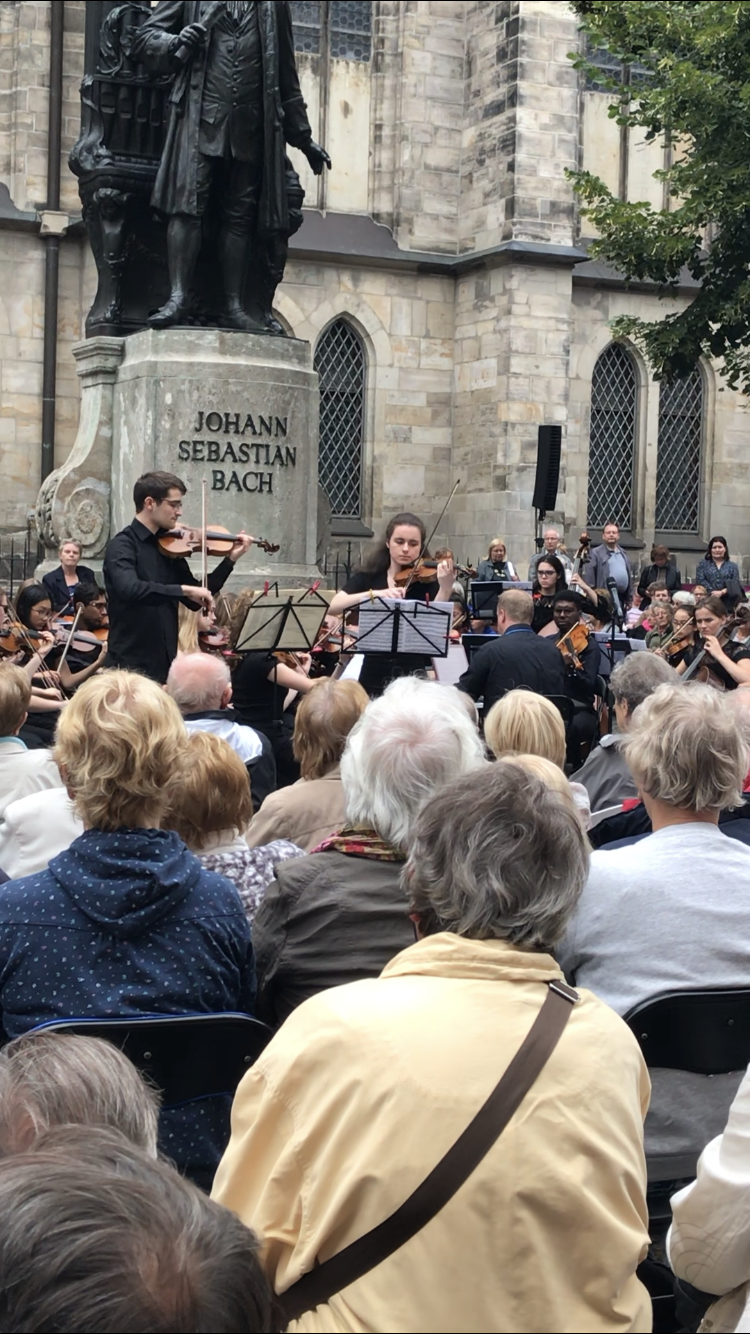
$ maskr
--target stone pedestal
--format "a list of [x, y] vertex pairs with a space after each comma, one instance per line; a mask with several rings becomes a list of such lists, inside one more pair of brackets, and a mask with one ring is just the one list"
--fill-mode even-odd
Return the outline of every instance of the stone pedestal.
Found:
[[295, 586], [320, 577], [316, 565], [318, 510], [318, 383], [308, 342], [207, 329], [143, 330], [125, 339], [103, 337], [90, 340], [74, 349], [83, 383], [80, 426], [77, 441], [66, 464], [46, 480], [37, 504], [42, 539], [51, 550], [68, 536], [84, 541], [84, 560], [102, 556], [108, 536], [126, 526], [133, 517], [132, 489], [137, 476], [152, 469], [171, 471], [183, 479], [188, 489], [184, 504], [184, 522], [200, 526], [202, 478], [207, 478], [207, 519], [235, 533], [241, 529], [281, 546], [271, 557], [255, 546], [239, 563], [230, 585], [259, 586], [269, 577], [283, 586]]

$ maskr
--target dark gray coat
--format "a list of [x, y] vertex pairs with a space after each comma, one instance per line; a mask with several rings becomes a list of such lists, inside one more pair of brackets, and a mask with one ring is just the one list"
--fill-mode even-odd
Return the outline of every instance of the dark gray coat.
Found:
[[[201, 21], [202, 0], [160, 0], [150, 18], [141, 26], [131, 43], [131, 56], [157, 73], [177, 71], [168, 101], [169, 117], [166, 139], [152, 197], [153, 206], [167, 215], [180, 213], [197, 217], [197, 174], [199, 134], [206, 62], [211, 40], [198, 49], [187, 66], [179, 71], [173, 62], [174, 38], [188, 24]], [[290, 234], [285, 168], [285, 142], [303, 149], [313, 138], [296, 70], [291, 17], [287, 0], [257, 0], [259, 29], [263, 59], [263, 122], [264, 144], [263, 173], [257, 231], [261, 239]]]

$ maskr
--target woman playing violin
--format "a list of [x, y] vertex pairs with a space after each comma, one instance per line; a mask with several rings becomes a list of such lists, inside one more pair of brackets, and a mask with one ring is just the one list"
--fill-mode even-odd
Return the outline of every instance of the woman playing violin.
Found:
[[750, 645], [740, 642], [733, 642], [722, 632], [726, 630], [728, 618], [723, 602], [718, 595], [713, 595], [699, 603], [695, 612], [695, 620], [699, 638], [677, 668], [678, 674], [683, 675], [692, 664], [700, 652], [705, 650], [704, 664], [716, 684], [727, 690], [734, 690], [740, 685], [750, 684]]
[[57, 719], [64, 702], [57, 673], [47, 668], [45, 662], [55, 646], [55, 636], [48, 630], [52, 611], [51, 600], [47, 589], [41, 584], [31, 584], [20, 592], [16, 601], [16, 624], [15, 640], [22, 655], [20, 664], [32, 678], [32, 695], [27, 719], [18, 735], [31, 747], [48, 746], [52, 744]]
[[[376, 598], [394, 599], [403, 597], [423, 601], [450, 601], [455, 575], [454, 563], [446, 561], [439, 562], [435, 571], [435, 578], [427, 582], [417, 579], [407, 588], [398, 585], [397, 578], [409, 569], [419, 557], [428, 555], [424, 550], [426, 532], [423, 522], [414, 514], [407, 512], [394, 516], [387, 526], [384, 541], [332, 599], [329, 609], [333, 615], [341, 615]], [[380, 694], [389, 682], [399, 676], [408, 675], [431, 665], [431, 658], [423, 655], [400, 655], [396, 657], [366, 654], [359, 680], [371, 696]]]
[[695, 646], [695, 616], [693, 610], [685, 606], [676, 606], [673, 611], [672, 622], [672, 641], [666, 647], [655, 650], [656, 654], [665, 659], [674, 667], [678, 669], [684, 662], [690, 650]]

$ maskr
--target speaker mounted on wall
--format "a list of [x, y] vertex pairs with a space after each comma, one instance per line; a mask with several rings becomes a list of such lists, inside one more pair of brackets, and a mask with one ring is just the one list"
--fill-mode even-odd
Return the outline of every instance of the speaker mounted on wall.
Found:
[[559, 480], [562, 444], [562, 426], [554, 424], [538, 426], [538, 440], [536, 474], [533, 498], [533, 508], [539, 512], [539, 517], [543, 519], [545, 514], [555, 509]]

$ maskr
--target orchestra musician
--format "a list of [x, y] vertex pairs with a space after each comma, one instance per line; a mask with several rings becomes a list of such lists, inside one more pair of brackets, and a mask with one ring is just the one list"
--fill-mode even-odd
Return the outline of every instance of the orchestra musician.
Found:
[[[406, 511], [393, 517], [387, 527], [384, 541], [359, 571], [355, 572], [330, 603], [330, 613], [339, 616], [376, 598], [402, 598], [423, 601], [450, 601], [455, 575], [453, 562], [439, 561], [435, 571], [436, 578], [428, 581], [416, 580], [406, 590], [396, 582], [397, 576], [408, 570], [418, 558], [425, 557], [426, 532], [422, 519]], [[359, 681], [371, 697], [380, 694], [391, 680], [431, 667], [430, 656], [413, 654], [393, 656], [365, 654]]]
[[133, 496], [136, 513], [132, 523], [112, 539], [107, 546], [103, 570], [109, 605], [110, 633], [106, 666], [138, 671], [161, 683], [166, 681], [170, 665], [177, 653], [178, 633], [178, 603], [183, 602], [194, 609], [211, 604], [212, 595], [220, 589], [232, 572], [234, 564], [252, 545], [253, 537], [240, 533], [228, 554], [208, 576], [207, 587], [201, 586], [193, 575], [185, 558], [169, 556], [159, 545], [159, 536], [171, 532], [178, 525], [186, 488], [181, 479], [172, 473], [155, 471], [142, 475], [135, 483]]
[[694, 610], [687, 606], [678, 606], [674, 609], [672, 619], [672, 630], [673, 638], [671, 643], [668, 647], [655, 650], [658, 655], [666, 660], [677, 670], [685, 660], [689, 651], [695, 646], [695, 615]]
[[[600, 648], [593, 635], [589, 635], [587, 643], [575, 653], [564, 653], [565, 674], [566, 678], [565, 691], [572, 704], [573, 716], [567, 728], [567, 760], [576, 769], [581, 768], [596, 733], [597, 721], [594, 705], [597, 677], [600, 673], [601, 661]], [[559, 634], [551, 642], [557, 644], [580, 623], [584, 612], [592, 613], [592, 604], [573, 589], [556, 594], [553, 610], [554, 620]]]
[[699, 638], [676, 669], [682, 677], [695, 661], [699, 653], [705, 650], [702, 667], [696, 675], [700, 681], [705, 666], [710, 683], [726, 690], [734, 690], [740, 685], [750, 685], [750, 646], [740, 641], [722, 641], [719, 637], [729, 618], [720, 595], [712, 595], [698, 604], [695, 613], [695, 622]]
[[[41, 583], [31, 583], [20, 591], [16, 600], [16, 621], [22, 629], [20, 641], [21, 647], [21, 665], [31, 677], [32, 693], [27, 719], [19, 734], [29, 748], [52, 745], [57, 720], [64, 703], [57, 673], [46, 667], [46, 660], [55, 647], [55, 636], [48, 630], [53, 607], [48, 591]], [[23, 629], [29, 632], [28, 640], [23, 637]]]
[[555, 595], [566, 588], [566, 575], [564, 566], [557, 556], [544, 553], [537, 563], [535, 577], [532, 589], [532, 596], [534, 600], [534, 618], [531, 625], [534, 632], [545, 637], [556, 633], [553, 618], [553, 606]]
[[[107, 652], [107, 639], [104, 633], [107, 626], [107, 603], [105, 591], [94, 582], [80, 583], [73, 594], [73, 606], [74, 616], [80, 606], [81, 612], [78, 623], [78, 632], [69, 647], [59, 671], [61, 685], [67, 694], [72, 694], [85, 681], [103, 667]], [[60, 656], [56, 650], [52, 662]]]

